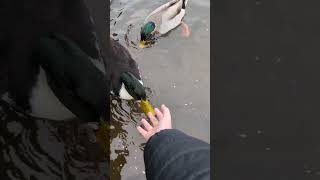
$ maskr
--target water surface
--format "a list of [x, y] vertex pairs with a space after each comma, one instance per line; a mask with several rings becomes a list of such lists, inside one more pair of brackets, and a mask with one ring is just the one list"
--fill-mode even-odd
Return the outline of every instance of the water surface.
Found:
[[[157, 107], [164, 103], [170, 108], [173, 120], [173, 127], [183, 131], [188, 134], [206, 141], [210, 142], [210, 81], [210, 20], [209, 13], [210, 1], [206, 0], [189, 1], [186, 10], [185, 23], [187, 23], [191, 31], [190, 37], [186, 38], [182, 37], [182, 30], [180, 26], [161, 38], [150, 48], [141, 49], [137, 46], [140, 38], [139, 33], [145, 17], [156, 8], [169, 1], [162, 0], [158, 1], [138, 0], [133, 1], [129, 0], [113, 0], [111, 3], [110, 22], [110, 35], [128, 49], [138, 64], [145, 84], [150, 90], [149, 94], [153, 105]], [[128, 105], [128, 102], [122, 102], [114, 107], [113, 112], [118, 108], [118, 115], [122, 122], [120, 126], [122, 133], [113, 140], [112, 144], [113, 158], [117, 158], [117, 152], [122, 155], [121, 173], [121, 178], [130, 180], [137, 179], [145, 179], [143, 157], [143, 143], [145, 142], [138, 133], [135, 127], [143, 115], [139, 113], [129, 113], [131, 107], [135, 107], [135, 105]]]

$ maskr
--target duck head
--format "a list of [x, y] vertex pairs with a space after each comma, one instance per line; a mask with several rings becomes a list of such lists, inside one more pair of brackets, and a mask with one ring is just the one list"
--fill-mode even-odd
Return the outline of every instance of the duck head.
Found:
[[119, 96], [121, 99], [130, 100], [146, 100], [147, 98], [147, 96], [142, 81], [135, 77], [132, 73], [128, 72], [126, 72], [121, 74], [120, 78], [121, 84], [122, 82], [121, 87], [119, 91]]
[[141, 80], [137, 79], [133, 74], [129, 72], [126, 72], [121, 75], [122, 86], [119, 92], [119, 96], [121, 99], [132, 100], [140, 101], [140, 106], [142, 110], [146, 115], [150, 112], [154, 114], [154, 110], [152, 106], [147, 98], [146, 94], [145, 89]]
[[140, 46], [142, 49], [145, 45], [146, 44], [152, 41], [155, 33], [155, 27], [156, 29], [155, 23], [150, 21], [151, 22], [147, 22], [141, 29], [140, 33], [141, 37], [140, 42]]

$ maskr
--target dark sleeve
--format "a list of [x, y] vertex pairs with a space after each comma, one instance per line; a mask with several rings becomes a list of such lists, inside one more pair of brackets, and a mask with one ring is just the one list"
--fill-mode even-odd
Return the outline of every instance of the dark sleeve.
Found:
[[178, 130], [172, 129], [168, 130], [163, 130], [157, 133], [150, 138], [145, 147], [144, 152], [144, 159], [146, 170], [146, 175], [148, 180], [201, 180], [210, 179], [210, 148], [209, 144], [205, 142], [192, 137], [185, 134]]

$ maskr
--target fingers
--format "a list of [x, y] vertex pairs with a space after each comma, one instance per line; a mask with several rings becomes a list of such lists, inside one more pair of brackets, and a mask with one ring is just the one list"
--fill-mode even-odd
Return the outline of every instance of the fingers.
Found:
[[[151, 122], [152, 126], [150, 125], [146, 119], [142, 119], [141, 122], [143, 124], [144, 128], [143, 128], [140, 126], [137, 127], [138, 132], [148, 141], [149, 138], [155, 134], [155, 133], [165, 129], [170, 129], [172, 128], [171, 121], [171, 116], [169, 108], [168, 109], [165, 105], [161, 105], [160, 111], [158, 108], [155, 108], [155, 110], [156, 118], [150, 111], [147, 115]], [[158, 120], [160, 120], [160, 123], [163, 123], [158, 126]]]
[[141, 121], [146, 130], [146, 131], [150, 131], [153, 127], [144, 119], [141, 120]]
[[147, 135], [147, 131], [142, 128], [143, 127], [138, 126], [137, 129], [140, 134], [145, 138]]
[[164, 117], [166, 118], [170, 118], [171, 120], [171, 116], [170, 111], [165, 105], [161, 105], [161, 110], [163, 114]]
[[155, 110], [155, 113], [158, 119], [159, 120], [163, 118], [163, 115], [161, 111], [157, 108], [153, 109]]
[[158, 122], [154, 115], [150, 112], [148, 114], [148, 118], [149, 118], [153, 126], [153, 127], [157, 126]]

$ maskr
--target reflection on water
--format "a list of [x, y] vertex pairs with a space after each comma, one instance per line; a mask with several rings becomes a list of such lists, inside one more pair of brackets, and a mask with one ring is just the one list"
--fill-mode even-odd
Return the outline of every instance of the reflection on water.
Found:
[[[112, 110], [112, 119], [110, 134], [110, 142], [114, 144], [110, 157], [106, 154], [104, 154], [98, 143], [92, 139], [94, 132], [90, 125], [78, 123], [77, 119], [70, 121], [55, 121], [35, 118], [20, 112], [18, 110], [11, 107], [4, 101], [0, 101], [0, 123], [1, 127], [0, 146], [1, 151], [0, 162], [2, 162], [1, 169], [1, 174], [4, 179], [34, 179], [41, 180], [45, 179], [92, 180], [107, 179], [110, 172], [111, 179], [120, 179], [120, 174], [122, 169], [127, 162], [126, 158], [130, 155], [128, 146], [135, 146], [135, 142], [128, 137], [128, 133], [124, 126], [132, 125], [135, 126], [137, 122], [143, 115], [139, 108], [137, 103], [123, 101], [114, 97], [111, 104]], [[111, 161], [111, 172], [108, 171], [109, 164], [109, 158]], [[140, 152], [143, 145], [140, 143], [138, 147]], [[149, 94], [151, 90], [146, 90]]]
[[108, 163], [106, 156], [104, 156], [99, 145], [88, 138], [88, 133], [92, 133], [89, 127], [78, 124], [77, 121], [54, 121], [37, 119], [21, 113], [9, 106], [5, 102], [1, 101], [0, 117], [1, 131], [0, 142], [2, 163], [1, 170], [1, 174], [4, 179], [78, 179], [106, 179], [107, 175]]
[[[137, 175], [144, 177], [144, 167], [139, 167], [143, 158], [140, 156], [143, 149], [144, 145], [142, 138], [134, 138], [133, 136], [135, 128], [142, 117], [145, 117], [143, 113], [139, 107], [139, 103], [135, 103], [132, 101], [124, 101], [117, 98], [113, 98], [111, 105], [111, 111], [112, 117], [110, 135], [111, 147], [110, 164], [112, 171], [111, 175], [111, 179], [121, 179], [122, 170], [126, 165], [131, 171], [135, 171]], [[152, 98], [151, 92], [149, 88], [146, 88], [147, 95]], [[139, 161], [139, 165], [135, 163]], [[133, 158], [135, 160], [130, 160]]]

